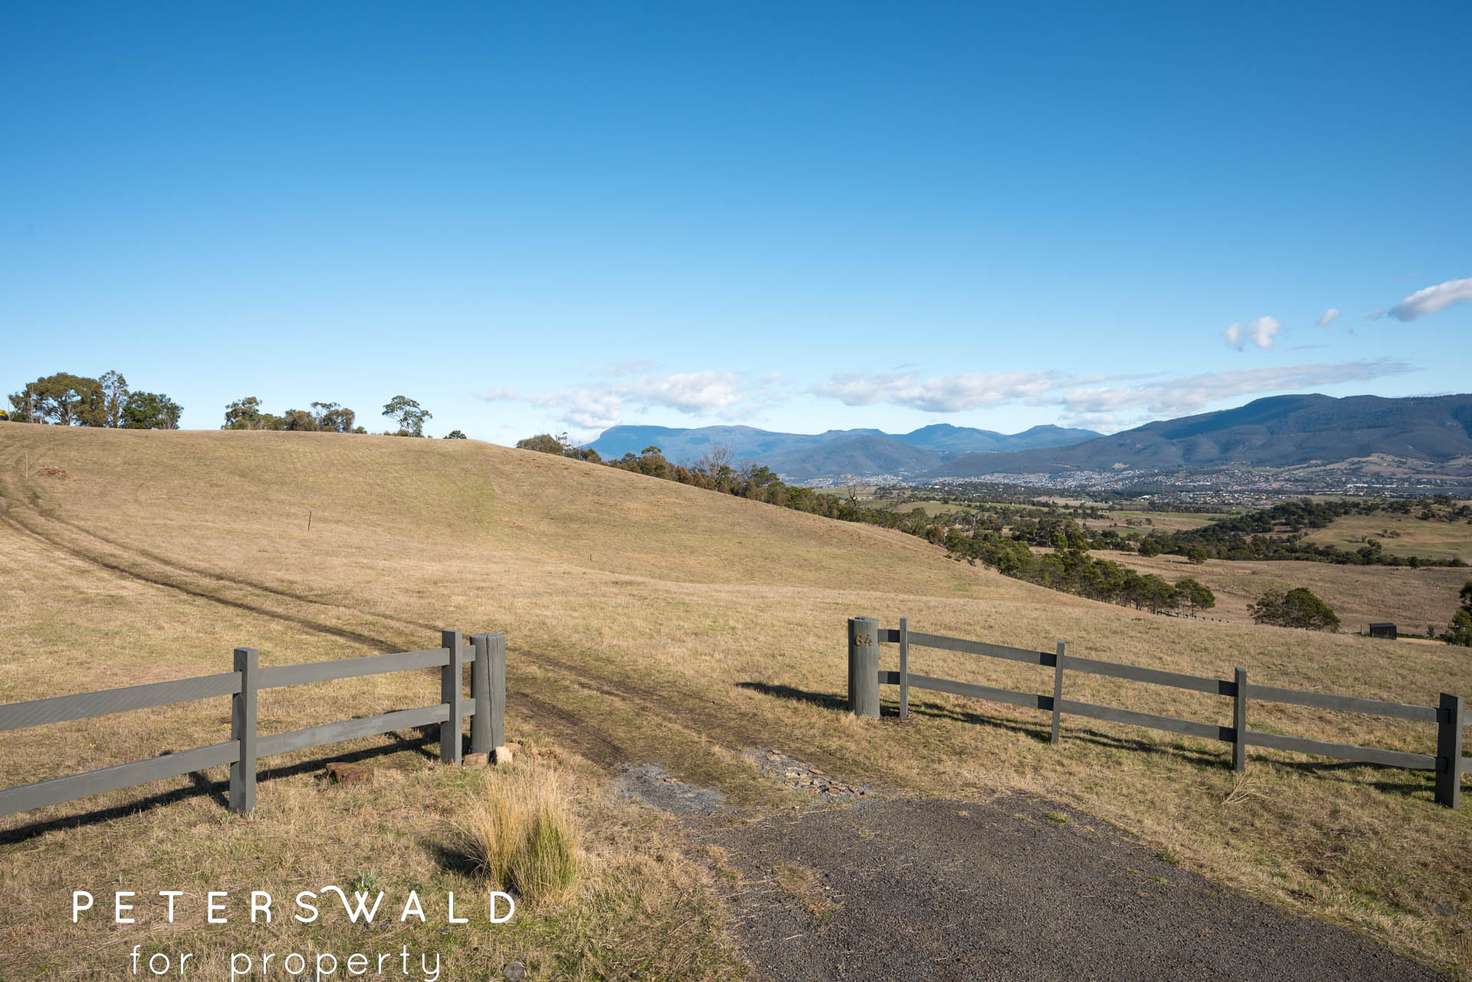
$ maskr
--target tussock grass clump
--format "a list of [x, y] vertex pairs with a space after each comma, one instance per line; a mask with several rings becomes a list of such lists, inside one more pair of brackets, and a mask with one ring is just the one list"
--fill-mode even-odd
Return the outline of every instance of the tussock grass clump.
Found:
[[473, 799], [465, 817], [457, 827], [461, 848], [479, 873], [497, 885], [532, 903], [563, 898], [572, 887], [578, 870], [577, 825], [557, 773], [544, 767], [530, 766], [493, 774], [485, 797]]

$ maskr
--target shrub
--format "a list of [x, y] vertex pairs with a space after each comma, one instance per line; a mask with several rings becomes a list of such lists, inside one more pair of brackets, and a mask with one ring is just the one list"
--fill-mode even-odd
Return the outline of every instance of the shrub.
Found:
[[1472, 647], [1472, 613], [1465, 609], [1459, 609], [1454, 616], [1447, 634], [1442, 637], [1450, 644], [1468, 647]]
[[131, 392], [120, 408], [119, 425], [132, 429], [178, 429], [182, 408], [165, 393]]
[[554, 436], [546, 433], [537, 435], [517, 441], [516, 447], [594, 463], [602, 463], [602, 458], [595, 450], [585, 447], [579, 447], [565, 432]]
[[568, 802], [555, 773], [542, 767], [531, 766], [493, 773], [488, 797], [472, 801], [458, 830], [462, 848], [479, 873], [498, 886], [530, 902], [558, 899], [572, 887], [577, 871], [577, 829]]
[[1252, 606], [1250, 612], [1256, 623], [1334, 632], [1340, 628], [1339, 618], [1327, 604], [1306, 588], [1296, 588], [1286, 592], [1278, 590], [1269, 590], [1262, 594]]
[[1472, 581], [1467, 581], [1460, 591], [1461, 606], [1454, 614], [1447, 633], [1441, 638], [1450, 644], [1472, 647]]
[[550, 434], [540, 434], [517, 441], [517, 449], [525, 449], [545, 453], [560, 455], [565, 454], [566, 446], [563, 440]]
[[1216, 600], [1213, 592], [1207, 587], [1194, 578], [1187, 577], [1178, 580], [1174, 586], [1182, 601], [1192, 613], [1198, 610], [1208, 610], [1215, 606]]

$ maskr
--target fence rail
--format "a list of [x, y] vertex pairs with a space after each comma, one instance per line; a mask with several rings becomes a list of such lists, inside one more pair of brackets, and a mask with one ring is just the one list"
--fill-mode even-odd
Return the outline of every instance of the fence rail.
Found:
[[[346, 659], [261, 668], [255, 648], [237, 648], [232, 672], [0, 705], [0, 731], [61, 723], [224, 696], [231, 697], [231, 735], [226, 742], [0, 790], [0, 817], [230, 764], [230, 810], [243, 813], [254, 809], [258, 758], [378, 735], [402, 729], [439, 724], [441, 759], [447, 763], [461, 763], [463, 721], [471, 720], [471, 752], [485, 754], [504, 743], [506, 649], [504, 633], [477, 633], [466, 646], [459, 631], [445, 630], [439, 648]], [[441, 701], [435, 705], [340, 721], [275, 734], [259, 735], [257, 723], [257, 693], [263, 689], [296, 686], [363, 676], [441, 668]], [[463, 699], [465, 664], [471, 665], [471, 701]], [[465, 662], [466, 649], [473, 651], [473, 660]]]
[[[901, 617], [898, 628], [882, 628], [875, 618], [849, 619], [849, 706], [857, 716], [880, 716], [879, 685], [899, 685], [899, 716], [909, 717], [909, 689], [917, 688], [1051, 712], [1051, 742], [1059, 743], [1061, 716], [1072, 715], [1184, 734], [1232, 745], [1234, 770], [1245, 770], [1249, 745], [1406, 769], [1434, 771], [1436, 775], [1435, 801], [1455, 809], [1460, 801], [1461, 776], [1472, 773], [1472, 757], [1463, 757], [1463, 731], [1469, 721], [1462, 697], [1443, 692], [1438, 706], [1423, 706], [1249, 683], [1245, 669], [1236, 667], [1233, 679], [1219, 679], [1067, 655], [1066, 642], [1059, 641], [1053, 653], [908, 630], [908, 620]], [[1377, 715], [1437, 725], [1437, 751], [1434, 755], [1316, 740], [1249, 729], [1247, 721], [1249, 704], [1256, 701]], [[1064, 699], [1065, 673], [1097, 675], [1231, 698], [1234, 718], [1230, 726]], [[910, 648], [915, 646], [970, 654], [1053, 669], [1053, 694], [1032, 693], [910, 673]], [[899, 671], [880, 669], [880, 644], [899, 645]]]

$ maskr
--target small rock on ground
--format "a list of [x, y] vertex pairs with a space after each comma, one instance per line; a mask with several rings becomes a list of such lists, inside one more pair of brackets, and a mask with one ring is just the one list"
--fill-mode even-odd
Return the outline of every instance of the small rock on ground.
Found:
[[849, 799], [860, 799], [872, 795], [872, 790], [863, 785], [840, 780], [798, 759], [775, 750], [748, 750], [745, 755], [763, 774], [795, 789], [826, 798]]

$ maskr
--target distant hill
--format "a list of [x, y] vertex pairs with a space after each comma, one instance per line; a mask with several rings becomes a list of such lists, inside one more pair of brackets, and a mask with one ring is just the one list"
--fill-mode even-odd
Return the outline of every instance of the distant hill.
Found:
[[1080, 471], [1142, 470], [1147, 471], [1208, 470], [1231, 466], [1282, 467], [1335, 462], [1380, 455], [1437, 463], [1472, 456], [1472, 395], [1400, 398], [1361, 396], [1339, 398], [1315, 394], [1263, 398], [1234, 409], [1151, 423], [1137, 428], [1066, 447], [1002, 453], [964, 453], [951, 458], [930, 476], [948, 477]]
[[653, 426], [614, 426], [588, 445], [606, 458], [616, 458], [655, 445], [674, 463], [692, 464], [717, 447], [727, 449], [736, 463], [758, 462], [769, 466], [789, 480], [802, 481], [820, 478], [894, 476], [916, 476], [935, 470], [957, 455], [1014, 451], [1066, 446], [1099, 436], [1093, 431], [1039, 425], [1017, 435], [945, 424], [933, 424], [905, 434], [889, 434], [876, 429], [835, 430], [817, 434], [794, 434], [769, 431], [743, 426], [714, 426], [684, 429]]

